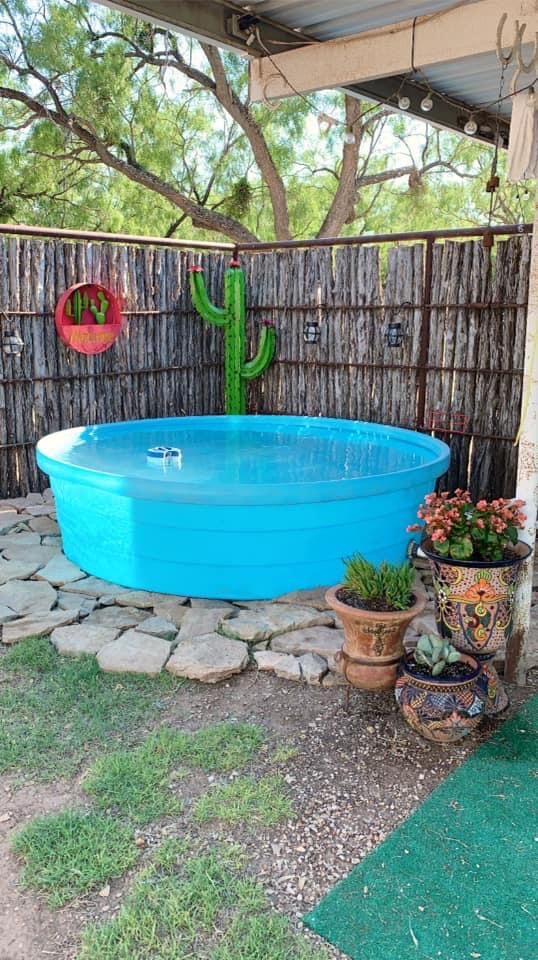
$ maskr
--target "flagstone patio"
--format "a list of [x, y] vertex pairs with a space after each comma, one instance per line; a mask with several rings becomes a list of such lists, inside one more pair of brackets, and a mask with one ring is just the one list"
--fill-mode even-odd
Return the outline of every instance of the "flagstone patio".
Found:
[[[128, 589], [87, 574], [64, 556], [51, 489], [42, 494], [31, 493], [25, 498], [0, 501], [0, 632], [2, 644], [10, 645], [30, 636], [47, 636], [62, 655], [94, 654], [103, 671], [156, 674], [165, 669], [176, 675], [212, 684], [226, 679], [251, 665], [284, 679], [331, 687], [345, 684], [335, 659], [343, 640], [340, 623], [326, 603], [323, 588], [295, 592], [271, 601], [209, 600]], [[408, 636], [435, 630], [432, 599], [428, 597], [425, 612], [413, 622]], [[428, 568], [419, 568], [418, 590], [428, 590]], [[532, 630], [538, 640], [538, 622]]]

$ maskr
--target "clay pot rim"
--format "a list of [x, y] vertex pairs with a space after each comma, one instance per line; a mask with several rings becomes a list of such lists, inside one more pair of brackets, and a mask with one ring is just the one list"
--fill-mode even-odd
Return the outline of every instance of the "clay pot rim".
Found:
[[470, 654], [460, 654], [460, 660], [471, 664], [471, 671], [467, 677], [459, 679], [451, 677], [435, 676], [421, 672], [419, 667], [415, 664], [413, 653], [412, 651], [403, 657], [401, 662], [403, 671], [414, 680], [427, 684], [433, 684], [442, 688], [443, 686], [452, 687], [460, 685], [463, 686], [476, 680], [480, 674], [482, 669], [482, 664], [478, 661], [476, 657]]
[[353, 607], [339, 600], [336, 595], [337, 591], [344, 588], [343, 584], [337, 584], [326, 591], [325, 596], [325, 600], [335, 612], [362, 619], [369, 621], [380, 621], [389, 623], [399, 621], [403, 618], [407, 618], [412, 619], [423, 611], [427, 600], [419, 594], [412, 594], [414, 602], [408, 607], [402, 610], [396, 611], [377, 611]]
[[445, 557], [435, 553], [432, 547], [432, 543], [431, 538], [425, 538], [420, 544], [420, 548], [424, 553], [428, 559], [440, 563], [445, 563], [453, 566], [482, 569], [509, 567], [520, 563], [527, 559], [532, 552], [532, 547], [519, 539], [513, 549], [513, 556], [496, 561], [492, 560], [460, 560], [449, 557]]

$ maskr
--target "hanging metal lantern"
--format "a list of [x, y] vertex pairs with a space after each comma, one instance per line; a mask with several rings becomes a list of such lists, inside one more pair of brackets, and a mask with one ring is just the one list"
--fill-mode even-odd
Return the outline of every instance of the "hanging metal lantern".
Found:
[[385, 340], [388, 347], [393, 348], [401, 347], [404, 335], [401, 321], [393, 321], [388, 323], [385, 332]]
[[22, 352], [24, 348], [24, 342], [16, 330], [11, 330], [4, 333], [2, 337], [2, 347], [3, 351], [6, 355], [19, 356]]
[[315, 344], [319, 342], [320, 336], [320, 324], [315, 320], [305, 320], [303, 327], [303, 338], [306, 343]]
[[404, 339], [407, 335], [407, 332], [401, 318], [402, 313], [405, 313], [408, 309], [412, 308], [412, 304], [407, 301], [400, 305], [397, 309], [393, 319], [387, 322], [384, 333], [384, 338], [387, 346], [391, 348], [398, 348], [402, 346]]

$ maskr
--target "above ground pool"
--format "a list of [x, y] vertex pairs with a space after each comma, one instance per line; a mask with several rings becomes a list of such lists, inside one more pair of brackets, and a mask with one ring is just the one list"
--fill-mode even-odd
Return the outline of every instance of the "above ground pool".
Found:
[[281, 416], [201, 416], [118, 423], [65, 430], [42, 438], [37, 447], [37, 465], [50, 476], [66, 555], [85, 571], [124, 586], [195, 597], [242, 599], [272, 598], [289, 591], [337, 583], [342, 575], [342, 559], [358, 551], [372, 561], [402, 562], [409, 540], [405, 527], [416, 519], [416, 508], [448, 466], [450, 452], [444, 443], [425, 435], [401, 429], [347, 420]]

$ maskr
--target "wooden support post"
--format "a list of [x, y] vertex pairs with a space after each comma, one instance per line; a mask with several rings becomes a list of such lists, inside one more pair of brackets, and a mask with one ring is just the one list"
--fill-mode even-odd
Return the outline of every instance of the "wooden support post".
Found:
[[[516, 496], [525, 501], [526, 525], [520, 537], [534, 548], [536, 541], [536, 525], [538, 509], [538, 191], [537, 187], [531, 258], [526, 337], [526, 348], [523, 383], [521, 424], [520, 428], [517, 483]], [[537, 627], [531, 628], [531, 607], [534, 565], [534, 551], [524, 565], [520, 585], [517, 593], [514, 614], [513, 633], [506, 652], [505, 678], [524, 685], [529, 667], [538, 665], [538, 646]]]

